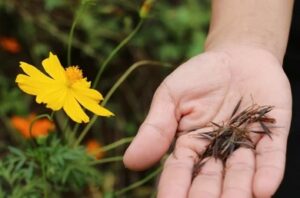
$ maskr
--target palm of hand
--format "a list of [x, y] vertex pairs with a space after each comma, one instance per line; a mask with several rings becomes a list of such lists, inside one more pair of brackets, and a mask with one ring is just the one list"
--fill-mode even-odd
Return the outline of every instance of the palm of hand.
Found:
[[235, 49], [227, 53], [215, 52], [209, 52], [191, 59], [169, 75], [158, 89], [153, 99], [150, 111], [137, 136], [125, 155], [125, 164], [134, 169], [143, 169], [155, 163], [167, 150], [173, 139], [176, 132], [185, 131], [197, 128], [204, 128], [211, 120], [218, 123], [228, 120], [238, 100], [243, 96], [242, 109], [252, 104], [252, 97], [255, 103], [262, 105], [272, 105], [276, 108], [269, 114], [277, 120], [276, 125], [281, 126], [273, 130], [274, 136], [272, 140], [267, 137], [254, 137], [254, 141], [258, 141], [255, 153], [248, 149], [239, 149], [229, 158], [224, 167], [220, 161], [210, 160], [206, 163], [199, 174], [192, 180], [193, 167], [199, 156], [204, 150], [207, 142], [195, 138], [188, 134], [182, 135], [176, 140], [175, 155], [170, 155], [165, 163], [164, 170], [160, 180], [158, 197], [221, 197], [251, 197], [253, 193], [259, 197], [269, 197], [275, 192], [282, 178], [284, 168], [286, 143], [291, 114], [291, 101], [289, 84], [278, 62], [269, 54], [261, 50]]

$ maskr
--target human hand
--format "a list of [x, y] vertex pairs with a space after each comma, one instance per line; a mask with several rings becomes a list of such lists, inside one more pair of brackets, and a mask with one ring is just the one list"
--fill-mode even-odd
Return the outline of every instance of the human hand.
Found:
[[[179, 67], [164, 80], [155, 93], [148, 116], [141, 126], [136, 137], [125, 153], [124, 162], [129, 169], [141, 170], [149, 167], [158, 161], [168, 150], [177, 132], [190, 130], [196, 128], [203, 128], [211, 121], [218, 123], [228, 120], [234, 108], [242, 96], [243, 100], [240, 109], [244, 109], [253, 103], [251, 95], [257, 105], [271, 105], [275, 108], [268, 114], [276, 120], [276, 128], [272, 128], [272, 140], [267, 136], [253, 136], [253, 141], [256, 145], [255, 153], [251, 149], [241, 148], [235, 151], [228, 159], [224, 166], [221, 161], [212, 159], [206, 162], [197, 176], [192, 178], [193, 168], [199, 159], [199, 155], [203, 153], [208, 142], [191, 136], [192, 132], [179, 136], [176, 142], [174, 151], [176, 155], [171, 154], [165, 162], [158, 188], [158, 197], [162, 198], [209, 197], [240, 197], [270, 197], [274, 194], [282, 179], [284, 171], [287, 139], [291, 117], [291, 95], [289, 83], [279, 62], [271, 53], [258, 48], [242, 46], [233, 47], [210, 51], [191, 59]], [[201, 129], [195, 132], [201, 133]]]

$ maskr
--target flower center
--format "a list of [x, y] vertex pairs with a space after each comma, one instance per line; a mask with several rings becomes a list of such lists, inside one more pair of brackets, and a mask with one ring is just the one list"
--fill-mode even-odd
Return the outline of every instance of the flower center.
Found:
[[65, 72], [70, 85], [71, 85], [77, 81], [83, 79], [83, 74], [81, 68], [80, 70], [78, 66], [70, 66], [66, 68]]

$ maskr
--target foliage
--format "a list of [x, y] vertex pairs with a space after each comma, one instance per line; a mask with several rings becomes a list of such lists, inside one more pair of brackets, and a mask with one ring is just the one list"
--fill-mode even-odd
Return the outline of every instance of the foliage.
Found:
[[[183, 61], [203, 51], [205, 36], [208, 29], [209, 11], [209, 0], [186, 0], [156, 1], [149, 14], [141, 23], [141, 28], [136, 28], [141, 20], [138, 12], [144, 0], [104, 0], [100, 1], [90, 0], [34, 0], [30, 1], [12, 0], [0, 0], [0, 126], [0, 197], [52, 197], [66, 197], [70, 196], [79, 197], [148, 197], [155, 196], [155, 177], [159, 172], [161, 168], [153, 169], [140, 173], [136, 173], [126, 170], [120, 161], [124, 152], [124, 145], [130, 142], [135, 134], [148, 109], [154, 90], [166, 75]], [[30, 63], [41, 68], [40, 62], [49, 55], [49, 51], [55, 52], [61, 59], [62, 65], [80, 65], [89, 81], [94, 81], [103, 63], [107, 60], [107, 69], [102, 72], [100, 83], [94, 87], [104, 93], [105, 103], [108, 109], [115, 113], [116, 117], [112, 119], [98, 119], [93, 116], [89, 125], [77, 125], [69, 121], [64, 113], [60, 111], [51, 116], [49, 110], [42, 105], [36, 104], [33, 98], [22, 93], [16, 86], [15, 79], [20, 70], [18, 66], [20, 60]], [[28, 140], [24, 140], [16, 130], [10, 120], [13, 115], [28, 115], [32, 113], [45, 114], [57, 125], [55, 131], [46, 137]], [[87, 154], [84, 143], [91, 138], [95, 138], [101, 142], [105, 151], [105, 159], [96, 159]], [[10, 51], [1, 44], [1, 40], [8, 38], [14, 38], [20, 47], [18, 51]], [[141, 65], [174, 65], [173, 68], [142, 68]], [[132, 36], [117, 50], [118, 46], [132, 34]], [[134, 30], [139, 33], [133, 35]]]
[[94, 159], [89, 155], [88, 155], [84, 147], [78, 147], [72, 148], [65, 145], [59, 140], [56, 135], [38, 140], [40, 145], [29, 145], [21, 150], [21, 149], [14, 147], [9, 147], [8, 152], [0, 163], [0, 188], [3, 197], [10, 197], [14, 198], [21, 197], [41, 197], [46, 189], [49, 197], [60, 197], [62, 193], [73, 192], [77, 192], [78, 193], [90, 185], [100, 185], [102, 176], [100, 172], [90, 164]]

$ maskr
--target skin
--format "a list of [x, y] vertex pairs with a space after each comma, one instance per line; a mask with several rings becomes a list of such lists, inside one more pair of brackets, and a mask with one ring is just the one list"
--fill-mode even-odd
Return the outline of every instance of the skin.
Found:
[[[158, 187], [158, 198], [215, 197], [240, 197], [271, 197], [276, 191], [283, 177], [285, 163], [287, 139], [290, 127], [292, 102], [289, 82], [282, 68], [282, 62], [287, 42], [293, 2], [292, 0], [215, 0], [212, 4], [212, 17], [210, 29], [207, 39], [205, 52], [189, 60], [181, 65], [164, 80], [155, 92], [149, 113], [140, 128], [136, 137], [127, 150], [124, 156], [124, 162], [127, 167], [134, 170], [142, 170], [148, 168], [160, 160], [169, 148], [178, 132], [186, 131], [196, 128], [200, 130], [180, 135], [176, 140], [174, 151], [165, 161]], [[208, 142], [194, 137], [193, 134], [209, 130], [205, 127], [211, 121], [218, 123], [228, 120], [235, 106], [241, 97], [243, 98], [239, 112], [254, 103], [261, 105], [273, 105], [274, 109], [268, 115], [275, 118], [277, 128], [272, 128], [272, 140], [267, 136], [254, 135], [252, 138], [256, 145], [256, 150], [241, 148], [235, 151], [224, 164], [219, 160], [209, 159], [196, 177], [192, 179], [193, 166], [199, 160], [198, 156], [203, 152]]]

